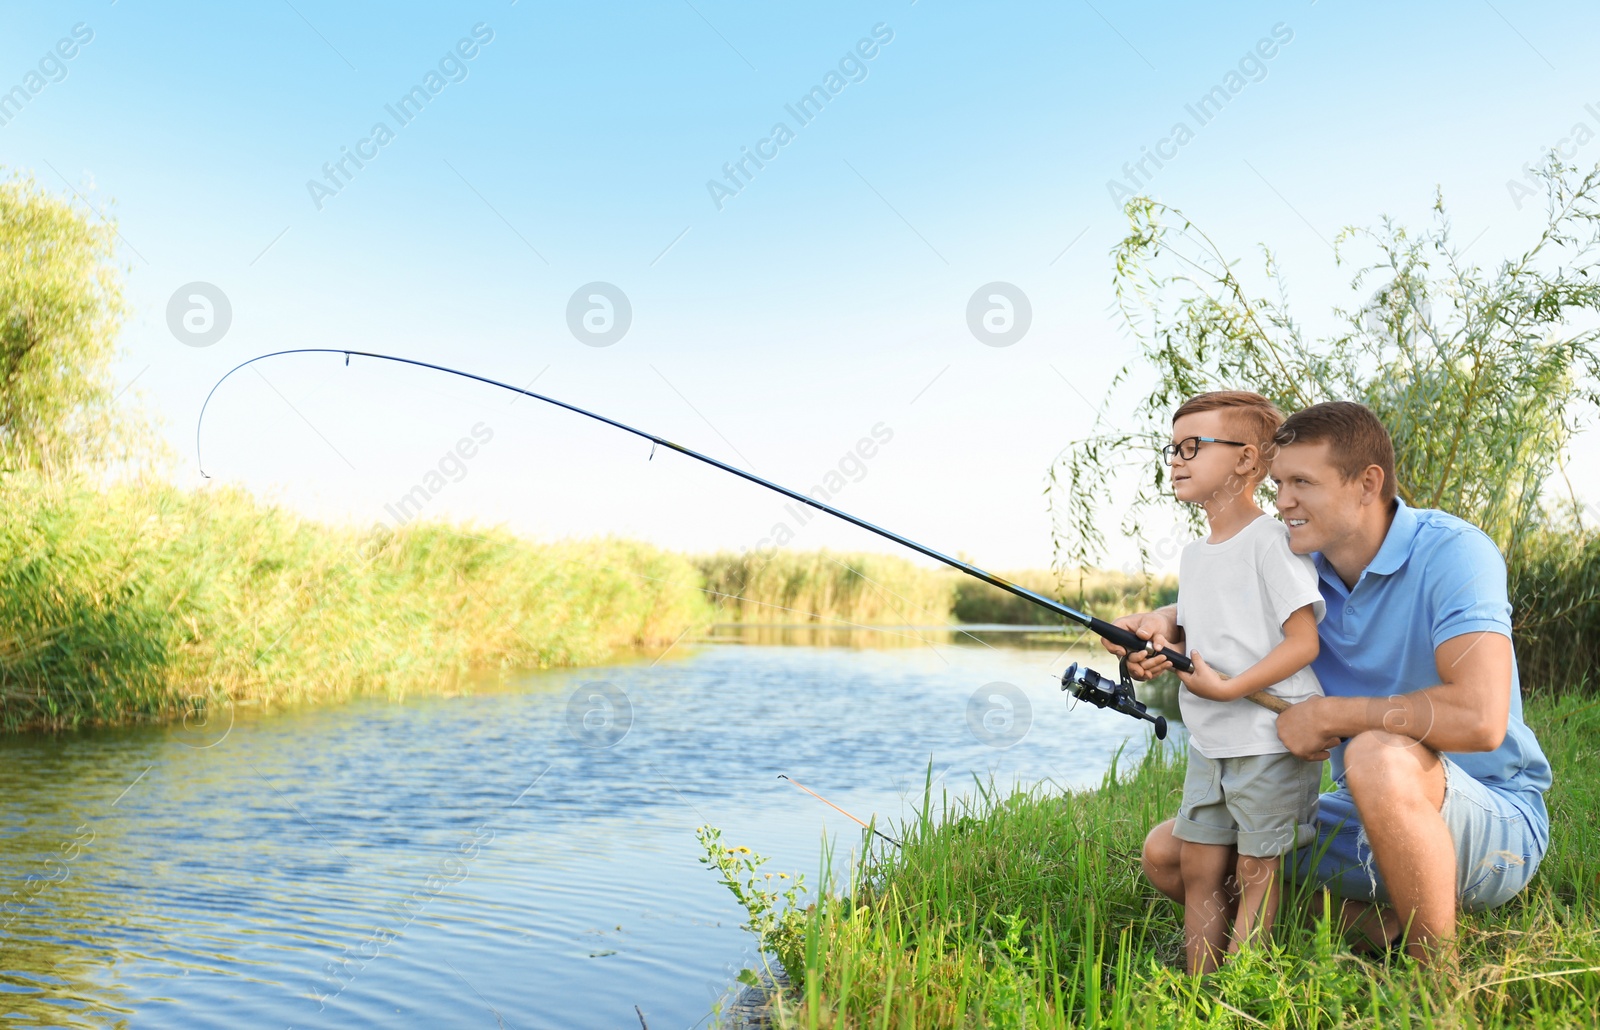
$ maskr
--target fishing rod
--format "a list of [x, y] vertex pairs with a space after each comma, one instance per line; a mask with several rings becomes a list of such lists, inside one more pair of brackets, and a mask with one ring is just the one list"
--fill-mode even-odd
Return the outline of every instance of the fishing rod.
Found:
[[791, 778], [785, 774], [778, 774], [778, 778], [789, 782], [794, 786], [839, 812], [894, 846], [901, 847], [902, 843], [878, 830], [873, 826], [862, 820]]
[[[201, 454], [201, 431], [206, 410], [219, 387], [238, 370], [260, 361], [290, 354], [343, 354], [347, 368], [352, 355], [434, 370], [508, 390], [584, 416], [642, 438], [769, 489], [901, 545], [1044, 608], [1061, 617], [1086, 628], [1131, 654], [1144, 651], [1167, 658], [1175, 669], [1189, 673], [1194, 667], [1186, 656], [1169, 648], [1158, 649], [1131, 631], [1092, 616], [850, 514], [821, 501], [664, 438], [562, 400], [481, 375], [425, 361], [374, 352], [339, 348], [292, 348], [255, 356], [233, 367], [212, 386], [202, 406], [196, 428], [196, 453], [202, 476], [208, 478]], [[1123, 689], [1106, 692], [1063, 677], [1062, 688], [1093, 704], [1154, 721], [1133, 697], [1133, 688], [1123, 662]]]

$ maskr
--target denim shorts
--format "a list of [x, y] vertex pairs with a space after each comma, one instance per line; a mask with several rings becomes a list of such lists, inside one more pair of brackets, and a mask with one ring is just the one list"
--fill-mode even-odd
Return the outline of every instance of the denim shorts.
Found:
[[[1460, 910], [1469, 912], [1495, 908], [1519, 892], [1532, 878], [1545, 852], [1523, 812], [1501, 792], [1474, 779], [1446, 756], [1440, 755], [1445, 774], [1445, 792], [1441, 812], [1455, 845], [1457, 861], [1457, 894]], [[1390, 901], [1348, 788], [1342, 787], [1320, 795], [1315, 820], [1319, 840], [1296, 853], [1294, 875], [1326, 887], [1340, 897], [1386, 904]]]

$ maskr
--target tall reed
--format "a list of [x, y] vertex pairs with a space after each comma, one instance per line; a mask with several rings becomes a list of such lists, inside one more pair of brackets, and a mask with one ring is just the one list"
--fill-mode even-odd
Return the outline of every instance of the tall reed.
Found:
[[[975, 623], [1060, 626], [1064, 620], [1039, 605], [947, 567], [923, 567], [900, 557], [873, 553], [837, 553], [822, 551], [722, 552], [694, 558], [720, 608], [719, 620], [752, 623], [821, 623], [857, 625]], [[1064, 576], [1040, 569], [998, 573], [1001, 577], [1040, 594], [1105, 617], [1168, 603], [1176, 597], [1173, 577], [1140, 577], [1109, 570], [1069, 570]]]
[[776, 623], [826, 622], [836, 624], [921, 625], [948, 622], [955, 597], [956, 582], [940, 570], [924, 568], [900, 557], [875, 553], [775, 551], [723, 552], [695, 557], [721, 621]]
[[0, 484], [0, 727], [58, 727], [175, 715], [211, 702], [274, 703], [341, 699], [366, 690], [399, 695], [486, 666], [535, 667], [595, 663], [621, 647], [672, 640], [710, 617], [695, 569], [684, 559], [643, 544], [607, 539], [536, 545], [503, 532], [421, 523], [398, 528], [347, 529], [317, 524], [224, 488], [191, 494], [154, 481], [106, 489], [15, 473]]
[[[1145, 610], [1171, 603], [1176, 600], [1176, 578], [1172, 576], [1135, 576], [1116, 571], [1095, 569], [1069, 569], [1061, 573], [1039, 570], [997, 573], [1003, 578], [1034, 592], [1103, 618], [1111, 618], [1129, 612]], [[960, 575], [953, 615], [961, 623], [983, 623], [1021, 625], [1062, 625], [1062, 618], [1035, 603], [970, 577]]]

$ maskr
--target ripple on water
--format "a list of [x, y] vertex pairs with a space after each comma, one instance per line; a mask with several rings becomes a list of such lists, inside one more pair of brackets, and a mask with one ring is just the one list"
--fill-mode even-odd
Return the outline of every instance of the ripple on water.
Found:
[[[753, 956], [741, 909], [700, 862], [694, 827], [712, 822], [727, 839], [773, 857], [769, 869], [816, 875], [822, 833], [839, 833], [841, 857], [859, 844], [859, 829], [776, 777], [784, 773], [881, 825], [907, 819], [930, 771], [939, 790], [966, 791], [973, 777], [1092, 785], [1120, 742], [1149, 740], [1132, 720], [1085, 708], [1068, 713], [1053, 678], [1069, 658], [1050, 650], [943, 645], [884, 651], [753, 645], [703, 647], [670, 662], [544, 673], [471, 696], [422, 697], [257, 715], [241, 710], [223, 741], [203, 749], [169, 726], [0, 740], [0, 873], [25, 903], [7, 910], [0, 1005], [17, 1025], [205, 1026], [492, 1025], [495, 1012], [517, 1027], [632, 1025], [637, 1003], [655, 1026], [694, 1025]], [[631, 706], [632, 726], [612, 747], [587, 747], [568, 731], [568, 699], [582, 684], [613, 683]], [[990, 747], [972, 736], [966, 710], [973, 692], [994, 681], [1014, 682], [1028, 698], [1028, 732], [1011, 748]]]

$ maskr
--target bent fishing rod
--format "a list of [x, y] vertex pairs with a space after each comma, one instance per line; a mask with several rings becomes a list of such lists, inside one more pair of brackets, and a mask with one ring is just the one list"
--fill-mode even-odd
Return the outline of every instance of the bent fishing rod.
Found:
[[[1194, 667], [1186, 656], [1169, 648], [1158, 649], [1131, 631], [1082, 612], [1013, 583], [973, 565], [947, 555], [811, 497], [664, 438], [562, 400], [481, 375], [425, 361], [381, 353], [339, 348], [292, 348], [255, 356], [233, 367], [212, 386], [202, 406], [196, 428], [196, 454], [202, 477], [208, 478], [201, 455], [201, 432], [205, 413], [213, 396], [225, 381], [242, 368], [267, 359], [294, 354], [343, 354], [347, 368], [352, 355], [433, 370], [514, 392], [609, 425], [776, 492], [901, 545], [1037, 605], [1086, 628], [1131, 654], [1145, 650], [1169, 660], [1174, 668], [1188, 673]], [[1164, 721], [1148, 714], [1134, 697], [1124, 658], [1120, 687], [1109, 690], [1083, 676], [1075, 664], [1063, 678], [1063, 689], [1071, 689], [1079, 699], [1156, 723], [1158, 736], [1164, 736]]]

